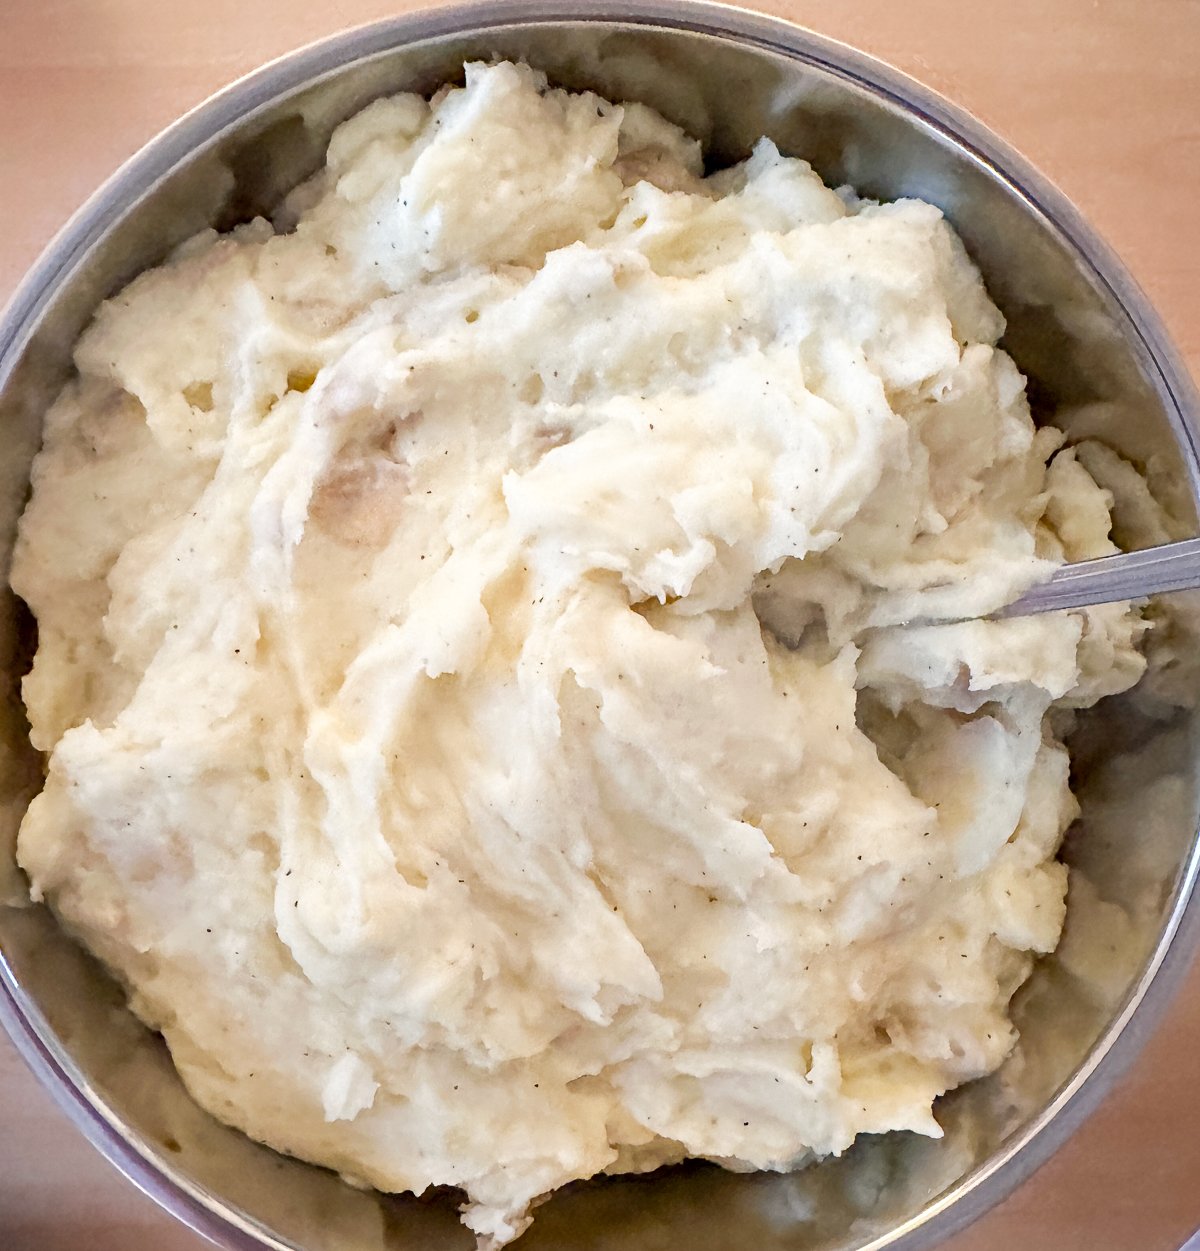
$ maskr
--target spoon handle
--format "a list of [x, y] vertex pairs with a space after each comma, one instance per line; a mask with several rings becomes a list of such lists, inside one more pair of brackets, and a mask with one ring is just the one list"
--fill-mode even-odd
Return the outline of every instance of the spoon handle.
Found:
[[995, 613], [994, 617], [1012, 617], [1142, 598], [1159, 593], [1200, 587], [1200, 538], [1191, 538], [1140, 550], [1064, 565], [1046, 583], [1033, 587], [1018, 599]]

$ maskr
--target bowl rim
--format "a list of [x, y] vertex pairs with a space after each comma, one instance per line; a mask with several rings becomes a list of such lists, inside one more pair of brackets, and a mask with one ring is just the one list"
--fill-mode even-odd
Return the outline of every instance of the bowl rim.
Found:
[[[1192, 496], [1200, 503], [1200, 403], [1194, 383], [1153, 308], [1130, 274], [1063, 192], [969, 112], [881, 60], [787, 20], [710, 0], [474, 0], [397, 15], [333, 33], [283, 54], [231, 82], [180, 116], [120, 165], [53, 236], [0, 313], [0, 390], [6, 385], [49, 300], [109, 229], [194, 151], [278, 99], [398, 46], [507, 27], [605, 24], [688, 31], [760, 49], [816, 68], [868, 91], [939, 134], [1008, 187], [1073, 252], [1124, 315], [1134, 350], [1151, 373], [1187, 462]], [[1200, 841], [1194, 839], [1154, 949], [1122, 1004], [1080, 1064], [1041, 1111], [983, 1161], [906, 1221], [860, 1245], [860, 1251], [910, 1251], [933, 1246], [974, 1221], [1040, 1167], [1098, 1105], [1144, 1045], [1181, 980], [1200, 937]], [[81, 1073], [0, 950], [0, 1022], [42, 1085], [79, 1130], [131, 1182], [184, 1224], [229, 1251], [303, 1251], [162, 1159], [128, 1127]]]

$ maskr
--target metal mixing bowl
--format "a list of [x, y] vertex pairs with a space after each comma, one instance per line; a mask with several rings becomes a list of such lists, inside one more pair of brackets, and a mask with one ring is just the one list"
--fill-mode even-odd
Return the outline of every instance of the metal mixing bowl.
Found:
[[[660, 0], [496, 1], [383, 22], [330, 39], [267, 66], [184, 117], [120, 170], [63, 231], [22, 286], [0, 327], [0, 419], [8, 446], [0, 481], [0, 525], [6, 561], [44, 411], [69, 371], [69, 349], [99, 301], [202, 226], [225, 228], [271, 206], [318, 164], [333, 125], [382, 92], [427, 91], [460, 74], [463, 58], [524, 57], [563, 85], [647, 102], [704, 140], [714, 164], [742, 157], [760, 133], [812, 161], [824, 178], [885, 199], [914, 194], [939, 204], [961, 233], [1010, 323], [1005, 343], [1029, 378], [1035, 410], [1065, 424], [1072, 435], [1097, 433], [1145, 468], [1185, 529], [1194, 530], [1200, 491], [1192, 388], [1144, 298], [1064, 198], [979, 124], [896, 72], [850, 49], [779, 22], [718, 6]], [[651, 1176], [576, 1184], [540, 1208], [525, 1251], [782, 1248], [929, 1247], [989, 1207], [1060, 1144], [1131, 1057], [1187, 948], [1197, 864], [1193, 690], [1182, 672], [1172, 698], [1149, 716], [1127, 699], [1107, 701], [1082, 721], [1074, 747], [1085, 814], [1065, 853], [1096, 890], [1072, 891], [1066, 947], [1040, 964], [1014, 1005], [1023, 1041], [1002, 1072], [940, 1101], [941, 1142], [890, 1134], [794, 1175], [734, 1175], [696, 1163]], [[24, 736], [17, 686], [29, 643], [11, 595], [0, 617], [6, 688], [0, 773], [0, 898], [0, 1015], [30, 1065], [81, 1129], [132, 1180], [192, 1227], [227, 1247], [431, 1251], [470, 1245], [447, 1194], [421, 1200], [356, 1191], [330, 1173], [277, 1155], [213, 1121], [186, 1096], [160, 1040], [136, 1023], [117, 988], [40, 907], [18, 906], [26, 887], [12, 857], [16, 825], [41, 773]], [[1115, 945], [1097, 896], [1122, 905], [1130, 919]]]

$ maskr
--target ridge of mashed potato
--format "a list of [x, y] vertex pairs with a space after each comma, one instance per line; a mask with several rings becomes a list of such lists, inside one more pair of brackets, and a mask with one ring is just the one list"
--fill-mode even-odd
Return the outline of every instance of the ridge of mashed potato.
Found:
[[1025, 620], [905, 625], [990, 612], [1067, 560], [1108, 553], [1111, 498], [1054, 429], [1034, 429], [1018, 370], [996, 343], [1004, 325], [957, 237], [930, 204], [860, 202], [763, 140], [741, 166], [704, 177], [698, 145], [646, 108], [553, 90], [527, 66], [471, 64], [463, 88], [378, 100], [335, 132], [325, 168], [269, 222], [196, 238], [102, 306], [75, 351], [78, 374], [49, 413], [11, 578], [39, 620], [40, 645], [25, 687], [34, 744], [48, 755], [47, 782], [23, 821], [18, 852], [34, 891], [124, 980], [138, 1016], [164, 1034], [187, 1088], [214, 1114], [268, 1144], [389, 1191], [460, 1185], [481, 1248], [503, 1245], [527, 1226], [530, 1202], [569, 1180], [701, 1156], [738, 1169], [785, 1169], [892, 1128], [940, 1134], [930, 1106], [941, 1092], [997, 1069], [1015, 1043], [1007, 1001], [1062, 929], [1066, 872], [1054, 855], [1076, 808], [1049, 710], [1086, 704], [1138, 680], [1141, 618], [1123, 605]]

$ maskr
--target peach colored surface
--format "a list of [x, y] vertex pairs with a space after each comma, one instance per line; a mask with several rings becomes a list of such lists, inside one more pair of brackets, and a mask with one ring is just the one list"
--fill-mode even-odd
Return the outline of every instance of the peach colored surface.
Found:
[[[760, 0], [759, 6], [879, 55], [968, 108], [1017, 146], [1072, 197], [1122, 256], [1161, 312], [1195, 375], [1200, 372], [1200, 6], [1195, 0], [1016, 0], [1001, 4], [978, 0]], [[127, 156], [176, 116], [231, 79], [276, 55], [337, 29], [418, 6], [396, 0], [0, 0], [0, 302], [65, 218]], [[1196, 970], [1132, 1074], [1051, 1163], [945, 1251], [1174, 1251], [1200, 1220], [1200, 969]], [[11, 1251], [198, 1251], [204, 1244], [125, 1183], [77, 1134], [35, 1085], [6, 1040], [0, 1040], [0, 1248]]]

